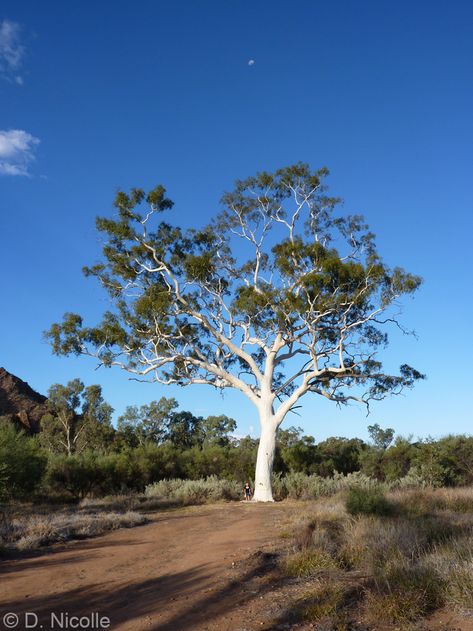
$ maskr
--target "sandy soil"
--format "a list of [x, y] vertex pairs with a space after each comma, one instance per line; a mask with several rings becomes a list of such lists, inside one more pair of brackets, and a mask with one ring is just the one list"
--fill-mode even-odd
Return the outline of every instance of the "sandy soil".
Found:
[[[97, 616], [108, 616], [112, 631], [271, 631], [290, 629], [307, 631], [317, 625], [293, 622], [293, 604], [310, 589], [310, 580], [290, 581], [283, 578], [277, 570], [275, 549], [283, 545], [279, 534], [297, 506], [289, 501], [272, 505], [234, 504], [204, 506], [157, 513], [148, 525], [118, 531], [99, 537], [48, 549], [36, 555], [0, 563], [0, 630], [11, 628], [1, 622], [7, 612], [17, 614], [19, 631], [27, 628], [25, 612], [34, 612], [43, 631], [62, 629], [102, 629]], [[445, 610], [411, 627], [409, 631], [473, 631], [473, 618], [465, 619]], [[348, 626], [353, 631], [369, 631], [367, 627], [355, 621]], [[357, 584], [360, 580], [356, 572], [346, 574], [346, 579]], [[79, 627], [73, 616], [87, 616]], [[52, 624], [51, 612], [56, 614], [56, 624]], [[376, 631], [387, 631], [382, 624]]]
[[[255, 552], [263, 550], [275, 540], [281, 519], [290, 507], [279, 505], [258, 505], [242, 503], [197, 507], [155, 514], [152, 523], [141, 527], [116, 531], [101, 537], [68, 544], [34, 557], [5, 561], [0, 564], [0, 623], [5, 612], [13, 612], [20, 616], [19, 630], [26, 626], [24, 612], [36, 612], [44, 630], [61, 627], [51, 625], [51, 611], [58, 616], [89, 616], [95, 612], [110, 618], [113, 631], [233, 630], [238, 631], [266, 628], [266, 621], [258, 619], [258, 612], [266, 609], [261, 601], [256, 608], [249, 603], [265, 598], [259, 595], [258, 576], [269, 555], [252, 556]], [[95, 617], [89, 628], [100, 628]]]

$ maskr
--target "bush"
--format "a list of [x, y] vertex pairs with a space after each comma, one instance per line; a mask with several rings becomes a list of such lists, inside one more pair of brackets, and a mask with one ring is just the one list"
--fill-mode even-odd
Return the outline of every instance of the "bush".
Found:
[[46, 474], [46, 484], [51, 490], [56, 492], [66, 490], [75, 498], [82, 498], [91, 492], [93, 488], [99, 485], [101, 481], [101, 472], [96, 458], [92, 453], [79, 456], [73, 455], [74, 456], [59, 455], [50, 457]]
[[183, 480], [179, 479], [163, 480], [146, 487], [145, 494], [148, 497], [159, 497], [165, 499], [171, 499], [183, 504], [199, 504], [207, 502], [222, 500], [230, 501], [239, 499], [243, 493], [240, 484], [235, 481], [220, 479], [215, 476], [211, 476], [207, 478], [198, 480]]
[[354, 487], [349, 490], [346, 498], [345, 505], [347, 512], [352, 515], [369, 515], [386, 516], [392, 514], [393, 510], [393, 505], [389, 502], [381, 491], [374, 489], [364, 489]]
[[10, 421], [0, 421], [0, 492], [6, 499], [20, 499], [28, 496], [35, 491], [41, 482], [46, 468], [46, 457], [35, 438], [27, 436], [23, 431], [18, 431]]
[[272, 473], [272, 482], [273, 498], [276, 500], [283, 500], [288, 496], [288, 492], [286, 482], [286, 478], [283, 478], [280, 473]]

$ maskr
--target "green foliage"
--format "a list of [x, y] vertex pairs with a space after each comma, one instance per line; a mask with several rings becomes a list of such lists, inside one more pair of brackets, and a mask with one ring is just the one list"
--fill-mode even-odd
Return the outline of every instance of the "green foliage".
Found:
[[80, 498], [84, 497], [90, 493], [94, 487], [99, 484], [101, 471], [96, 459], [93, 454], [87, 453], [81, 455], [56, 455], [49, 458], [45, 481], [48, 489], [57, 492], [61, 492], [65, 490], [70, 493], [73, 497]]
[[202, 420], [200, 428], [202, 446], [218, 445], [223, 446], [229, 445], [230, 440], [229, 435], [236, 430], [237, 424], [235, 420], [225, 415], [221, 415], [217, 416], [210, 416]]
[[122, 435], [129, 446], [134, 447], [149, 441], [156, 443], [162, 442], [166, 437], [172, 414], [178, 406], [177, 402], [174, 398], [170, 399], [163, 397], [158, 401], [153, 401], [138, 408], [138, 406], [128, 406], [125, 410], [124, 414], [119, 417], [117, 423], [118, 430]]
[[[422, 279], [399, 268], [388, 268], [377, 251], [374, 238], [361, 216], [334, 217], [334, 211], [340, 200], [327, 195], [324, 181], [329, 172], [324, 168], [313, 170], [305, 163], [297, 163], [269, 173], [263, 172], [236, 182], [233, 190], [222, 195], [222, 210], [206, 227], [185, 230], [162, 219], [162, 213], [174, 207], [161, 184], [147, 193], [139, 188], [118, 192], [114, 203], [117, 213], [114, 218], [98, 217], [96, 224], [104, 239], [102, 263], [84, 269], [85, 275], [97, 278], [110, 295], [112, 307], [96, 326], [86, 326], [81, 315], [66, 313], [61, 324], [53, 324], [46, 334], [56, 354], [95, 355], [103, 366], [117, 365], [165, 384], [207, 383], [217, 388], [237, 387], [254, 401], [261, 386], [260, 376], [276, 338], [281, 341], [270, 386], [275, 396], [282, 401], [293, 394], [300, 367], [289, 361], [297, 357], [304, 364], [308, 358], [314, 372], [306, 390], [344, 404], [352, 398], [367, 402], [410, 387], [424, 375], [404, 364], [397, 375], [386, 374], [374, 354], [389, 341], [383, 327], [392, 319], [375, 317], [403, 296], [414, 293]], [[176, 420], [174, 439], [189, 447], [187, 423], [192, 421], [181, 414]], [[143, 424], [141, 410], [133, 410], [123, 435], [128, 441], [131, 424]], [[319, 370], [316, 355], [323, 359], [324, 368]], [[304, 456], [293, 454], [296, 462]], [[245, 246], [236, 245], [239, 237]]]
[[297, 578], [308, 577], [316, 573], [322, 569], [336, 568], [337, 564], [331, 556], [325, 550], [313, 549], [305, 549], [294, 553], [290, 555], [284, 560], [283, 569], [288, 576]]
[[335, 437], [320, 442], [317, 446], [319, 457], [319, 464], [317, 468], [317, 474], [324, 476], [331, 476], [336, 473], [348, 474], [360, 470], [360, 456], [365, 448], [365, 444], [359, 439], [350, 439]]
[[26, 498], [35, 491], [40, 483], [46, 466], [46, 457], [41, 451], [39, 444], [35, 438], [27, 436], [24, 432], [19, 430], [9, 421], [0, 419], [0, 495], [8, 499], [15, 498]]
[[434, 486], [443, 486], [469, 485], [473, 483], [473, 437], [464, 435], [454, 436], [450, 435], [436, 441], [430, 439], [422, 442], [413, 461], [413, 463]]
[[353, 487], [348, 492], [345, 503], [347, 512], [352, 515], [369, 515], [386, 516], [392, 514], [393, 508], [382, 492], [376, 489], [366, 489]]
[[4, 500], [7, 496], [8, 473], [8, 468], [6, 463], [1, 463], [0, 466], [0, 502]]
[[118, 419], [118, 432], [116, 438], [118, 445], [126, 445], [132, 448], [147, 443], [162, 444], [168, 442], [180, 450], [191, 449], [194, 445], [200, 448], [215, 445], [225, 446], [229, 444], [229, 434], [236, 429], [236, 421], [224, 415], [216, 416], [210, 416], [206, 418], [196, 417], [189, 411], [177, 411], [178, 404], [176, 400], [163, 397], [158, 401], [153, 401], [149, 404], [140, 406], [128, 406], [123, 414]]
[[385, 450], [392, 442], [395, 434], [395, 430], [391, 428], [383, 429], [377, 424], [368, 426], [368, 432], [371, 439], [373, 443], [376, 448]]
[[90, 450], [105, 451], [113, 440], [114, 430], [111, 424], [112, 407], [103, 400], [101, 386], [95, 385], [87, 387], [78, 379], [73, 379], [67, 385], [53, 384], [48, 391], [48, 406], [50, 411], [41, 420], [40, 443], [52, 453], [71, 455], [80, 453], [87, 449]]

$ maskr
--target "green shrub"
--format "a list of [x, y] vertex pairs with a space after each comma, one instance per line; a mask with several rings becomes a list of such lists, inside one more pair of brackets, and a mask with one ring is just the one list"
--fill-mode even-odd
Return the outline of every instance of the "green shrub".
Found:
[[42, 480], [46, 466], [46, 456], [42, 451], [36, 439], [28, 436], [22, 431], [17, 430], [11, 422], [5, 421], [0, 421], [0, 492], [6, 499], [19, 499], [27, 497], [37, 489]]
[[376, 489], [366, 489], [353, 487], [349, 490], [346, 498], [345, 505], [347, 512], [352, 515], [369, 515], [386, 516], [392, 514], [393, 510], [393, 506], [386, 498], [382, 492]]
[[7, 497], [7, 492], [8, 474], [7, 465], [3, 463], [0, 463], [0, 502]]
[[84, 454], [86, 455], [76, 456], [56, 455], [49, 458], [46, 476], [46, 483], [49, 489], [54, 492], [59, 492], [65, 490], [69, 492], [73, 497], [82, 498], [91, 492], [94, 487], [99, 486], [102, 478], [100, 467], [98, 466], [97, 459], [93, 454]]
[[286, 482], [286, 478], [282, 477], [281, 473], [272, 473], [272, 482], [273, 498], [276, 500], [283, 500], [288, 496], [288, 492]]

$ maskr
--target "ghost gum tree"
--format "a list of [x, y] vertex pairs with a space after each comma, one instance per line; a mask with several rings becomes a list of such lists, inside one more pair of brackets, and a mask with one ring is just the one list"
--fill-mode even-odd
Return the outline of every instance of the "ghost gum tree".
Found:
[[235, 184], [235, 189], [222, 197], [222, 209], [208, 225], [200, 229], [183, 230], [159, 218], [174, 205], [161, 185], [147, 194], [139, 188], [116, 194], [114, 218], [97, 218], [97, 229], [105, 235], [103, 262], [84, 269], [86, 276], [96, 276], [110, 295], [114, 306], [96, 327], [84, 327], [82, 316], [67, 313], [61, 324], [54, 324], [48, 332], [55, 354], [81, 354], [96, 357], [103, 366], [119, 366], [139, 379], [184, 386], [198, 384], [238, 389], [254, 404], [259, 416], [261, 431], [255, 475], [255, 501], [272, 501], [271, 476], [278, 428], [288, 413], [295, 410], [301, 397], [310, 393], [342, 405], [354, 400], [365, 404], [410, 387], [423, 375], [404, 363], [397, 375], [387, 374], [376, 354], [387, 342], [386, 325], [398, 324], [398, 299], [417, 290], [421, 280], [399, 268], [390, 269], [377, 253], [374, 238], [360, 216], [336, 217], [338, 199], [328, 196], [323, 182], [328, 170], [313, 171], [301, 163], [269, 173], [263, 172]]

